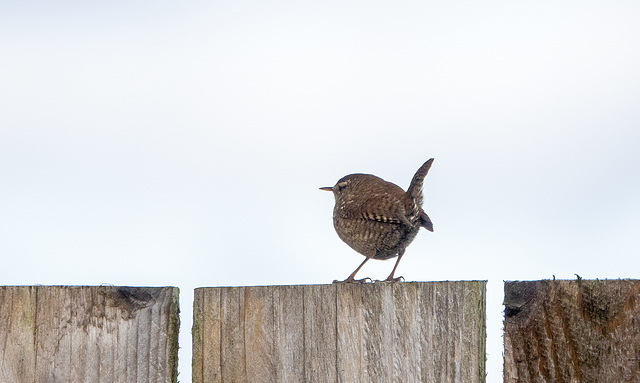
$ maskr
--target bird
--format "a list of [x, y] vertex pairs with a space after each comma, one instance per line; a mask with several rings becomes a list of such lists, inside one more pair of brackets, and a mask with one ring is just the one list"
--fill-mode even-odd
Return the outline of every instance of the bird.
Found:
[[416, 172], [406, 192], [400, 187], [372, 174], [355, 173], [344, 176], [333, 187], [321, 187], [320, 190], [331, 191], [336, 199], [333, 211], [333, 224], [339, 238], [357, 252], [365, 256], [364, 260], [343, 283], [364, 282], [371, 279], [367, 277], [356, 281], [355, 276], [369, 259], [385, 260], [397, 257], [396, 263], [385, 281], [397, 282], [403, 279], [394, 275], [407, 246], [413, 241], [421, 227], [433, 232], [432, 221], [422, 208], [423, 196], [422, 189], [424, 180], [434, 160], [430, 158]]

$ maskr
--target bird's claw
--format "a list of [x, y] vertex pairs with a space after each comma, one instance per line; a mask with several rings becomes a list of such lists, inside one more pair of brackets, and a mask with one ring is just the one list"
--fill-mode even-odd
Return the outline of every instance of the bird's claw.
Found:
[[404, 277], [402, 276], [400, 276], [395, 278], [389, 277], [387, 279], [383, 280], [377, 280], [374, 282], [401, 282], [405, 281]]
[[362, 283], [373, 282], [371, 278], [367, 277], [365, 277], [365, 278], [357, 280], [348, 278], [346, 280], [342, 281], [334, 280], [333, 283]]

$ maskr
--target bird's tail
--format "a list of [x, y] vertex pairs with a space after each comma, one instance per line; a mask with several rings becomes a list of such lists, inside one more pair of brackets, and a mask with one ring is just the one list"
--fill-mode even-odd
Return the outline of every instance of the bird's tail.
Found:
[[421, 226], [428, 230], [432, 232], [434, 231], [432, 222], [428, 216], [423, 210], [420, 215], [420, 226]]
[[424, 180], [434, 160], [435, 159], [431, 158], [422, 165], [415, 174], [413, 178], [407, 191], [407, 195], [415, 202], [417, 206], [422, 206], [422, 189]]

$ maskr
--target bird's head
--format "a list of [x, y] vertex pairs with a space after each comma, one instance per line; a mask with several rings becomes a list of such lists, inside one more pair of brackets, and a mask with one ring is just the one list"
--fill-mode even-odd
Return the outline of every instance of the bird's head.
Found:
[[338, 199], [348, 191], [349, 187], [353, 180], [349, 177], [351, 176], [346, 176], [341, 179], [332, 187], [321, 187], [320, 190], [331, 191], [334, 195], [336, 199]]
[[350, 199], [357, 195], [361, 194], [369, 188], [372, 182], [374, 183], [381, 179], [373, 175], [356, 173], [347, 175], [342, 178], [332, 187], [323, 187], [319, 190], [332, 191], [337, 201]]

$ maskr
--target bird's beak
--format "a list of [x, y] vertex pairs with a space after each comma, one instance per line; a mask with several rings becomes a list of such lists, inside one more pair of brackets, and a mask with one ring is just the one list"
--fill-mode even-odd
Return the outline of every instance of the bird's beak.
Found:
[[323, 187], [319, 188], [320, 190], [329, 191], [333, 192], [333, 187]]

